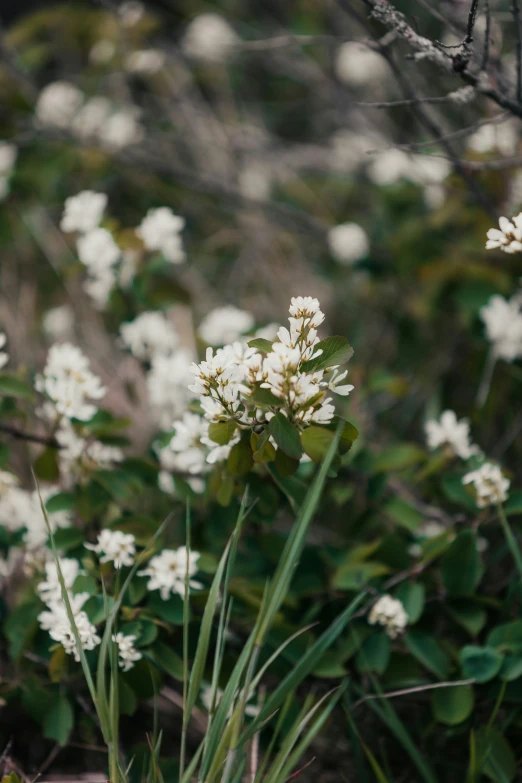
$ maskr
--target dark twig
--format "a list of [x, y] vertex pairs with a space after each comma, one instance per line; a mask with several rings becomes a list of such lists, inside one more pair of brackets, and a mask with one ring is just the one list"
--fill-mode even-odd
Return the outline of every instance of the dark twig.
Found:
[[517, 75], [516, 94], [518, 102], [522, 102], [522, 35], [520, 23], [520, 13], [519, 0], [512, 0], [512, 4], [511, 6], [514, 23], [516, 40], [516, 69]]
[[486, 22], [484, 42], [483, 55], [481, 65], [481, 71], [485, 71], [487, 67], [489, 58], [490, 44], [490, 38], [491, 16], [489, 0], [484, 0], [485, 8], [485, 14]]
[[41, 444], [51, 448], [59, 449], [61, 447], [55, 438], [51, 438], [31, 433], [28, 433], [13, 426], [4, 424], [0, 424], [0, 431], [17, 439]]

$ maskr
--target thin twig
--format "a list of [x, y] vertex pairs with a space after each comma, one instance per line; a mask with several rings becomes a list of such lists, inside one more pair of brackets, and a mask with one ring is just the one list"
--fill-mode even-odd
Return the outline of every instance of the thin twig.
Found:
[[387, 692], [380, 694], [368, 694], [357, 701], [352, 705], [350, 709], [353, 710], [358, 706], [366, 701], [371, 700], [387, 698], [394, 698], [406, 695], [442, 688], [454, 687], [473, 684], [476, 681], [473, 679], [467, 679], [448, 682], [436, 683]]
[[37, 435], [33, 433], [29, 433], [10, 425], [0, 424], [0, 431], [17, 439], [41, 444], [51, 448], [59, 449], [62, 447], [55, 438]]
[[520, 13], [519, 0], [512, 0], [512, 11], [514, 22], [516, 41], [516, 66], [517, 78], [516, 93], [518, 102], [522, 102], [522, 35], [520, 23]]
[[481, 71], [486, 71], [487, 65], [488, 65], [490, 46], [490, 38], [491, 16], [490, 8], [489, 4], [489, 0], [484, 0], [486, 21], [484, 42], [483, 55], [481, 65]]

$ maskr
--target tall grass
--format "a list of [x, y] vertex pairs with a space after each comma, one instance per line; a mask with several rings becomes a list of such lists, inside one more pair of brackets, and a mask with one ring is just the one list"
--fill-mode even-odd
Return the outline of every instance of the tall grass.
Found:
[[[190, 597], [187, 567], [183, 629], [183, 716], [180, 743], [179, 772], [176, 783], [187, 783], [196, 779], [202, 783], [236, 783], [243, 778], [248, 765], [250, 783], [284, 783], [331, 713], [344, 690], [344, 686], [332, 690], [317, 701], [309, 695], [293, 721], [287, 722], [289, 707], [297, 688], [314, 669], [324, 652], [333, 644], [365, 597], [365, 593], [359, 594], [309, 648], [298, 662], [260, 706], [259, 714], [253, 719], [245, 720], [246, 704], [258, 693], [263, 676], [284, 649], [300, 632], [287, 639], [263, 665], [259, 665], [260, 653], [288, 592], [305, 543], [307, 532], [317, 507], [339, 440], [337, 433], [300, 509], [273, 576], [266, 586], [254, 626], [228, 678], [222, 697], [218, 698], [226, 636], [232, 605], [228, 588], [237, 555], [242, 524], [248, 512], [248, 500], [244, 497], [233, 532], [222, 556], [212, 582], [201, 621], [194, 659], [189, 662], [189, 605]], [[117, 656], [112, 634], [123, 596], [138, 567], [150, 552], [150, 548], [140, 556], [115, 598], [114, 605], [106, 614], [105, 627], [100, 647], [95, 681], [81, 646], [51, 529], [42, 503], [63, 597], [76, 642], [84, 675], [108, 752], [110, 783], [128, 783], [128, 769], [119, 747], [119, 721]], [[205, 735], [189, 760], [187, 757], [187, 733], [205, 674], [211, 669], [211, 703]], [[149, 741], [150, 763], [142, 778], [145, 783], [163, 783], [158, 761], [162, 735], [156, 733]], [[259, 758], [259, 735], [269, 722], [273, 727], [272, 738], [263, 756]], [[187, 511], [187, 558], [190, 550], [190, 516]], [[159, 536], [168, 523], [167, 518], [152, 540]], [[211, 642], [217, 624], [217, 635], [213, 650]]]

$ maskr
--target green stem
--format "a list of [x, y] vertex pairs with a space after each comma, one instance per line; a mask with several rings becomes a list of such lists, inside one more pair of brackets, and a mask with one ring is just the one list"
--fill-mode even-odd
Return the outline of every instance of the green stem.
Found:
[[518, 544], [509, 524], [502, 505], [503, 504], [498, 503], [498, 513], [505, 537], [514, 559], [520, 576], [522, 579], [522, 556]]

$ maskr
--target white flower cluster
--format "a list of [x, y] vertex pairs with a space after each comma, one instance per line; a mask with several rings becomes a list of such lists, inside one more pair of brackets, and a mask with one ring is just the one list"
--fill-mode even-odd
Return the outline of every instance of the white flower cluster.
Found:
[[408, 622], [408, 616], [401, 601], [389, 595], [384, 595], [373, 605], [368, 618], [368, 622], [372, 625], [378, 624], [384, 626], [387, 635], [393, 640], [402, 633], [406, 627]]
[[195, 413], [185, 412], [182, 419], [176, 420], [172, 424], [175, 434], [168, 445], [160, 451], [159, 457], [163, 470], [198, 475], [204, 474], [208, 470], [210, 465], [227, 459], [232, 447], [239, 439], [239, 433], [235, 433], [227, 445], [218, 445], [208, 437], [209, 422]]
[[433, 450], [442, 446], [448, 447], [451, 452], [462, 459], [467, 460], [474, 454], [477, 454], [478, 448], [471, 443], [470, 438], [470, 426], [468, 421], [464, 419], [459, 421], [454, 411], [450, 410], [445, 410], [441, 415], [439, 420], [430, 420], [425, 425], [428, 447]]
[[189, 370], [193, 357], [192, 352], [187, 349], [181, 348], [169, 355], [158, 354], [152, 357], [151, 368], [146, 379], [148, 395], [153, 415], [163, 429], [171, 429], [173, 420], [181, 416], [191, 398], [188, 387], [193, 377]]
[[327, 238], [329, 248], [332, 255], [339, 263], [348, 265], [353, 264], [367, 256], [370, 249], [369, 239], [363, 228], [353, 221], [335, 226], [329, 230]]
[[182, 42], [184, 52], [191, 58], [212, 61], [222, 61], [226, 60], [239, 40], [233, 29], [223, 17], [215, 13], [203, 13], [198, 16], [189, 24]]
[[4, 332], [0, 332], [0, 369], [4, 367], [8, 363], [9, 359], [9, 355], [4, 349], [6, 345], [7, 340], [7, 336]]
[[4, 200], [7, 196], [9, 192], [9, 182], [18, 153], [17, 148], [14, 144], [2, 141], [0, 141], [0, 201]]
[[70, 337], [73, 330], [74, 322], [74, 313], [70, 306], [66, 305], [61, 305], [50, 309], [46, 311], [43, 317], [43, 328], [47, 337], [55, 341], [64, 340]]
[[153, 311], [143, 313], [136, 317], [134, 321], [122, 324], [120, 328], [120, 333], [124, 343], [136, 358], [143, 360], [150, 360], [158, 356], [168, 356], [172, 354], [179, 341], [178, 332], [165, 313]]
[[131, 534], [125, 534], [123, 531], [104, 529], [99, 533], [96, 544], [85, 543], [84, 546], [89, 549], [100, 555], [100, 563], [112, 562], [115, 568], [129, 567], [133, 565], [136, 552], [136, 548], [135, 537]]
[[481, 308], [480, 313], [481, 318], [485, 325], [487, 337], [491, 342], [495, 357], [510, 362], [522, 357], [522, 308], [519, 294], [515, 296], [509, 301], [498, 295], [493, 295], [487, 305]]
[[[340, 382], [347, 376], [347, 370], [339, 375], [337, 367], [328, 368], [329, 374], [325, 377], [325, 370], [306, 372], [304, 364], [319, 355], [317, 328], [325, 320], [317, 299], [310, 297], [293, 297], [290, 307], [289, 329], [281, 326], [277, 333], [278, 339], [265, 357], [255, 349], [239, 343], [229, 344], [215, 353], [208, 347], [205, 361], [191, 366], [196, 381], [189, 388], [198, 396], [205, 416], [211, 423], [231, 419], [248, 423], [244, 409], [249, 403], [249, 396], [256, 385], [270, 390], [278, 399], [283, 413], [291, 420], [303, 426], [313, 423], [326, 424], [334, 417], [334, 407], [326, 393], [326, 389], [346, 396], [354, 387], [349, 385], [339, 386]], [[271, 410], [267, 415], [267, 421], [274, 414]]]
[[69, 487], [73, 486], [75, 482], [84, 480], [88, 473], [98, 469], [109, 468], [115, 463], [121, 462], [124, 457], [122, 450], [118, 447], [106, 445], [92, 437], [81, 437], [68, 419], [62, 419], [55, 435], [56, 439], [60, 445], [60, 450], [58, 455], [61, 477], [65, 486]]
[[100, 95], [86, 100], [83, 92], [73, 84], [65, 81], [57, 81], [46, 86], [40, 93], [35, 108], [36, 118], [40, 125], [71, 132], [83, 139], [98, 141], [101, 145], [111, 150], [117, 150], [140, 142], [144, 137], [144, 131], [139, 122], [139, 113], [135, 106], [116, 107], [110, 100]]
[[247, 311], [229, 305], [212, 310], [204, 319], [199, 326], [198, 332], [201, 338], [207, 343], [212, 346], [220, 346], [237, 341], [242, 335], [250, 331], [254, 325], [254, 318], [252, 314]]
[[112, 636], [112, 640], [118, 645], [118, 662], [123, 671], [128, 671], [134, 667], [135, 662], [142, 658], [142, 654], [135, 648], [134, 644], [136, 640], [136, 636], [132, 635], [126, 635], [120, 632]]
[[164, 67], [166, 60], [165, 54], [161, 51], [157, 49], [148, 49], [144, 50], [137, 50], [130, 53], [125, 60], [125, 67], [128, 72], [143, 75], [152, 75], [158, 72]]
[[520, 213], [512, 218], [512, 222], [503, 216], [499, 218], [499, 229], [492, 228], [487, 231], [487, 236], [486, 249], [499, 249], [506, 253], [511, 254], [517, 253], [522, 251], [522, 213]]
[[148, 210], [146, 217], [142, 221], [136, 232], [148, 250], [155, 251], [160, 251], [169, 262], [176, 264], [184, 262], [186, 257], [183, 247], [181, 236], [181, 232], [185, 224], [184, 218], [175, 215], [169, 207], [161, 207]]
[[[38, 619], [41, 628], [49, 633], [50, 637], [55, 641], [61, 643], [67, 654], [73, 655], [77, 662], [80, 658], [74, 632], [69, 619], [66, 606], [63, 600], [56, 562], [48, 562], [45, 566], [46, 579], [37, 586], [37, 591], [42, 601], [47, 605], [47, 609], [39, 614]], [[82, 608], [89, 598], [89, 593], [72, 594], [71, 589], [80, 571], [78, 561], [68, 558], [64, 558], [59, 561], [61, 570], [71, 606], [74, 621], [83, 650], [93, 650], [101, 641], [95, 628]]]
[[462, 479], [463, 484], [473, 484], [476, 495], [476, 501], [479, 508], [484, 508], [488, 506], [505, 502], [508, 497], [508, 492], [510, 485], [510, 480], [504, 477], [499, 466], [490, 462], [484, 462], [479, 468], [468, 473]]
[[79, 348], [69, 343], [54, 344], [49, 351], [46, 364], [42, 374], [37, 375], [35, 381], [36, 390], [46, 395], [52, 402], [58, 414], [69, 419], [75, 418], [81, 421], [89, 421], [96, 412], [97, 408], [90, 400], [99, 400], [104, 397], [106, 391], [99, 378], [90, 369], [89, 361]]
[[[0, 524], [10, 531], [24, 530], [23, 543], [26, 550], [26, 563], [30, 564], [32, 560], [38, 559], [44, 547], [48, 537], [48, 531], [44, 516], [41, 509], [40, 498], [37, 491], [29, 491], [19, 487], [17, 477], [6, 471], [0, 471]], [[60, 527], [65, 527], [69, 525], [71, 520], [68, 512], [61, 511], [47, 514], [50, 526], [53, 531]], [[55, 487], [42, 487], [39, 492], [44, 503], [60, 490]]]
[[185, 583], [187, 575], [187, 559], [188, 563], [189, 588], [201, 588], [202, 584], [190, 578], [197, 572], [197, 563], [201, 554], [194, 551], [190, 551], [187, 558], [187, 550], [184, 545], [175, 550], [165, 549], [158, 555], [151, 558], [146, 569], [138, 572], [139, 576], [150, 577], [147, 585], [148, 591], [159, 590], [162, 600], [168, 600], [171, 594], [176, 594], [184, 598], [185, 592]]

